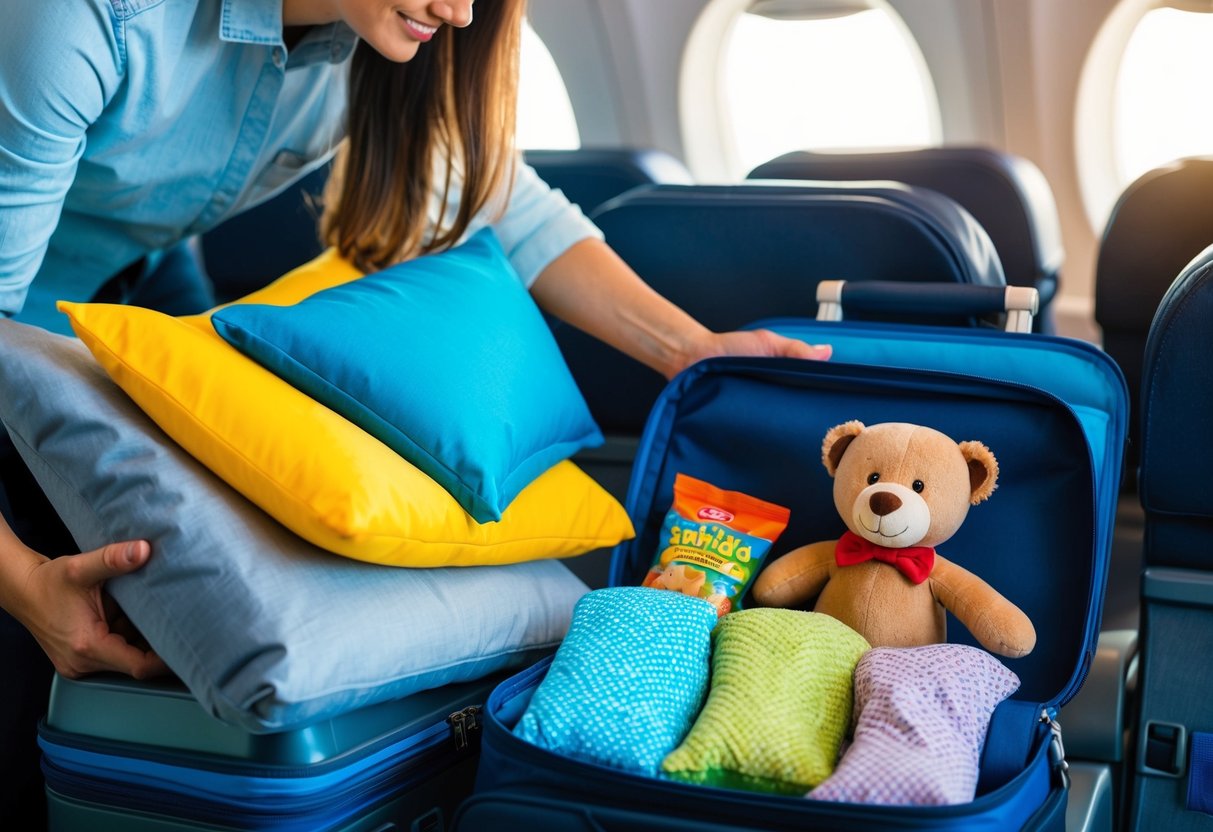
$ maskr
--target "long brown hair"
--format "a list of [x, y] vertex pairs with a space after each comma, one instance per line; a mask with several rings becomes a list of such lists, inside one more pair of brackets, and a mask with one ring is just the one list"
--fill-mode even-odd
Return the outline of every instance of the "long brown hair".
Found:
[[[325, 191], [321, 233], [326, 243], [369, 273], [409, 257], [451, 247], [465, 232], [471, 219], [512, 181], [519, 53], [525, 0], [481, 0], [475, 4], [475, 22], [463, 29], [445, 26], [406, 63], [392, 63], [362, 41], [353, 55], [349, 85], [349, 134]], [[442, 188], [442, 216], [446, 217], [452, 180], [461, 180], [458, 209], [450, 225], [439, 225], [429, 233], [428, 209], [437, 184]]]

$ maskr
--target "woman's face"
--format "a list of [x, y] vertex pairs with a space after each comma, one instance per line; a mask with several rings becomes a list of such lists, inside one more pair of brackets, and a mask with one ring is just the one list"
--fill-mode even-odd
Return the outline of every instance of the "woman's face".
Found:
[[387, 59], [398, 62], [407, 62], [413, 58], [422, 44], [430, 40], [441, 26], [465, 27], [471, 23], [473, 0], [331, 0], [338, 19], [343, 20], [362, 39]]

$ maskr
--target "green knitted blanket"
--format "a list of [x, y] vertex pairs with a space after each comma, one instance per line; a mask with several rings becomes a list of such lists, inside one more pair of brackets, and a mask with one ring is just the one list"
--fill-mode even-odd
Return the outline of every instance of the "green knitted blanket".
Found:
[[683, 743], [666, 757], [661, 768], [675, 778], [710, 785], [801, 795], [833, 773], [841, 743], [851, 724], [852, 678], [857, 661], [871, 647], [862, 636], [830, 616], [810, 612], [763, 608], [728, 614], [714, 630], [711, 687], [706, 704]]

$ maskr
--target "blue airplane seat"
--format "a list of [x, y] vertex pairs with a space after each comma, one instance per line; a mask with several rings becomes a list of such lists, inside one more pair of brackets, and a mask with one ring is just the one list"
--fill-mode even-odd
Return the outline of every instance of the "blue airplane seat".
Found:
[[1213, 242], [1213, 213], [1208, 209], [1213, 197], [1213, 158], [1188, 158], [1151, 170], [1129, 185], [1119, 198], [1104, 231], [1098, 255], [1095, 278], [1095, 319], [1102, 329], [1104, 350], [1120, 364], [1129, 386], [1131, 400], [1130, 443], [1125, 467], [1127, 488], [1132, 489], [1137, 468], [1140, 433], [1138, 396], [1143, 376], [1143, 356], [1157, 307], [1178, 273], [1198, 254]]
[[579, 205], [587, 214], [608, 200], [636, 186], [655, 184], [692, 184], [692, 175], [680, 160], [664, 151], [652, 149], [614, 148], [582, 148], [574, 150], [526, 150], [523, 157], [551, 187], [561, 190], [569, 200]]
[[1139, 697], [1130, 828], [1181, 830], [1209, 829], [1213, 824], [1213, 725], [1213, 665], [1208, 658], [1213, 655], [1213, 491], [1207, 486], [1208, 472], [1213, 466], [1213, 380], [1207, 358], [1213, 351], [1213, 245], [1190, 262], [1166, 292], [1154, 316], [1145, 349], [1141, 398], [1142, 439], [1139, 496], [1146, 516], [1141, 589], [1142, 610]]
[[329, 173], [330, 165], [326, 164], [305, 176], [274, 197], [239, 214], [201, 235], [201, 254], [206, 272], [212, 282], [217, 301], [221, 303], [232, 301], [260, 288], [294, 268], [318, 256], [323, 250], [318, 231], [319, 207], [317, 202]]
[[1037, 331], [1054, 331], [1050, 303], [1056, 294], [1064, 256], [1059, 218], [1053, 194], [1042, 172], [1029, 159], [987, 148], [958, 146], [904, 151], [861, 153], [833, 153], [791, 152], [760, 165], [748, 174], [747, 179], [893, 180], [939, 192], [959, 203], [975, 217], [993, 240], [1009, 285], [1034, 286], [1040, 294], [1040, 313], [1035, 319]]
[[[717, 185], [660, 185], [632, 190], [606, 203], [591, 215], [612, 248], [653, 288], [714, 331], [727, 331], [770, 316], [815, 316], [817, 284], [824, 279], [956, 282], [983, 285], [1004, 285], [1003, 272], [988, 236], [970, 215], [951, 200], [895, 183], [800, 183]], [[665, 382], [658, 374], [569, 326], [556, 326], [557, 339], [599, 425], [609, 433], [639, 436], [650, 407]]]

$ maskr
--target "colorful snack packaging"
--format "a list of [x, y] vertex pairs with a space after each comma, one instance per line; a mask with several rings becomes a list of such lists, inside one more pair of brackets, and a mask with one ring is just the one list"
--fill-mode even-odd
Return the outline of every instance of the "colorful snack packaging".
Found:
[[789, 509], [739, 492], [723, 490], [701, 480], [679, 473], [674, 482], [674, 503], [663, 523], [658, 554], [643, 582], [643, 586], [671, 590], [703, 598], [714, 604], [720, 616], [740, 607], [740, 600], [771, 546], [786, 527], [790, 516]]

